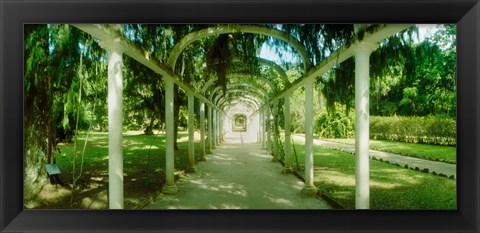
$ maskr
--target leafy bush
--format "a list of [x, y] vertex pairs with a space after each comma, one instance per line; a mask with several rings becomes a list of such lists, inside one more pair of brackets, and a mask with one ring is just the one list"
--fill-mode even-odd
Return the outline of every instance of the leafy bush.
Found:
[[317, 119], [316, 124], [315, 130], [317, 135], [322, 138], [350, 138], [354, 136], [354, 124], [355, 120], [354, 120], [353, 116], [348, 116], [340, 112], [336, 112], [331, 114], [324, 113]]
[[395, 111], [396, 113], [397, 107], [398, 107], [396, 103], [391, 101], [383, 101], [380, 103], [380, 107], [379, 111], [381, 115], [388, 116], [394, 115]]
[[444, 145], [456, 145], [456, 120], [448, 117], [431, 116], [425, 117], [403, 117], [399, 116], [391, 117], [370, 116], [370, 137], [373, 139], [385, 140], [402, 141], [412, 143], [422, 143]]

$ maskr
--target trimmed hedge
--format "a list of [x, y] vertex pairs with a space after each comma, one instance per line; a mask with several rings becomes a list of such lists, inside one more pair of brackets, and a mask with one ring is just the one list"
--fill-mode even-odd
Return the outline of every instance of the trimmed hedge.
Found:
[[443, 145], [456, 145], [456, 120], [451, 118], [445, 117], [428, 116], [426, 117], [408, 117], [398, 116], [390, 117], [370, 116], [370, 138], [380, 140], [387, 140], [400, 141], [412, 143], [421, 143]]

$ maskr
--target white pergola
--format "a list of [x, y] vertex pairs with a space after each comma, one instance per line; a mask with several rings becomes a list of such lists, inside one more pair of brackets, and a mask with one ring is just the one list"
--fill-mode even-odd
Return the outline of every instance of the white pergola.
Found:
[[[356, 36], [352, 42], [342, 47], [312, 68], [307, 50], [296, 38], [279, 30], [256, 25], [220, 25], [193, 32], [185, 36], [174, 46], [166, 63], [162, 63], [129, 41], [112, 25], [99, 25], [75, 24], [74, 26], [98, 39], [109, 55], [108, 66], [108, 106], [109, 154], [109, 209], [120, 209], [124, 208], [123, 193], [122, 97], [122, 83], [123, 55], [129, 56], [162, 76], [165, 86], [166, 154], [166, 182], [162, 191], [167, 194], [174, 194], [179, 190], [174, 180], [174, 85], [179, 85], [188, 95], [188, 133], [189, 137], [188, 150], [189, 161], [187, 171], [195, 172], [194, 143], [194, 103], [196, 98], [200, 105], [200, 128], [201, 160], [205, 160], [205, 155], [211, 152], [222, 140], [227, 129], [225, 121], [230, 121], [229, 108], [236, 98], [247, 102], [256, 108], [247, 118], [257, 119], [257, 142], [272, 152], [276, 160], [279, 150], [283, 149], [285, 154], [285, 163], [283, 172], [292, 172], [290, 153], [290, 94], [300, 87], [305, 86], [305, 185], [301, 193], [308, 195], [316, 195], [317, 191], [314, 185], [313, 162], [313, 89], [315, 80], [334, 66], [353, 56], [355, 57], [355, 141], [356, 148], [355, 177], [356, 193], [355, 205], [357, 209], [368, 209], [370, 205], [369, 180], [369, 67], [369, 55], [377, 48], [378, 44], [390, 36], [407, 28], [412, 25], [372, 25], [366, 30], [366, 25], [354, 25]], [[285, 89], [277, 87], [271, 79], [259, 77], [258, 81], [267, 85], [268, 89], [255, 83], [230, 83], [225, 96], [213, 84], [215, 79], [208, 80], [201, 90], [196, 90], [173, 71], [179, 56], [191, 43], [207, 37], [236, 32], [261, 34], [285, 41], [299, 54], [303, 62], [304, 74], [290, 84], [284, 70], [274, 62], [258, 58], [259, 64], [268, 66], [276, 72]], [[278, 148], [278, 144], [270, 142], [271, 131], [267, 125], [271, 118], [278, 120], [278, 101], [284, 97], [285, 126], [285, 148]], [[205, 115], [207, 114], [208, 132], [205, 132]], [[274, 141], [280, 136], [274, 131]]]

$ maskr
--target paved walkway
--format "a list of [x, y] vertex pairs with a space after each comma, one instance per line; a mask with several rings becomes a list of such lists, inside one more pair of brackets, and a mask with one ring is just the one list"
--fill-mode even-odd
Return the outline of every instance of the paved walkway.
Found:
[[231, 133], [225, 137], [225, 141], [214, 150], [212, 155], [207, 155], [207, 161], [198, 163], [196, 173], [188, 174], [177, 182], [179, 193], [175, 195], [161, 195], [156, 202], [149, 204], [145, 209], [325, 209], [332, 208], [323, 199], [301, 196], [300, 191], [303, 187], [303, 182], [291, 174], [282, 174], [282, 165], [276, 162], [271, 162], [272, 157], [266, 154], [265, 150], [260, 150], [260, 145], [255, 142], [255, 137], [244, 133]]
[[[373, 157], [387, 161], [394, 164], [398, 164], [403, 167], [406, 165], [413, 168], [417, 167], [421, 170], [428, 169], [430, 173], [435, 172], [438, 174], [444, 174], [448, 176], [453, 175], [456, 179], [456, 164], [451, 164], [435, 161], [433, 161], [416, 158], [385, 152], [374, 150], [370, 150], [369, 155]], [[346, 144], [314, 139], [314, 144], [320, 146], [327, 148], [332, 149], [340, 150], [349, 153], [354, 154], [355, 150], [355, 146]], [[292, 135], [292, 138], [298, 140], [304, 140], [304, 135], [300, 135]]]

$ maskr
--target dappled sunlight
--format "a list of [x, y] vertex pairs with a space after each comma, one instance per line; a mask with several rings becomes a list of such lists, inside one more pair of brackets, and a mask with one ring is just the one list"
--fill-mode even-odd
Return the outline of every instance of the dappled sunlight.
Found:
[[245, 208], [245, 206], [241, 206], [237, 204], [234, 204], [224, 203], [219, 206], [221, 207], [215, 208], [213, 209], [241, 209]]
[[[123, 133], [123, 135], [133, 136], [144, 135], [145, 135], [145, 132], [141, 130], [130, 130], [128, 131]], [[158, 132], [158, 130], [152, 130], [155, 132], [153, 132], [155, 136]]]
[[105, 177], [90, 177], [90, 180], [94, 181], [99, 182], [105, 181]]
[[131, 145], [124, 151], [130, 151], [143, 150], [147, 151], [149, 150], [153, 150], [164, 149], [165, 147], [165, 146], [161, 144], [152, 145], [148, 145], [136, 144], [139, 146], [131, 146]]
[[220, 148], [223, 149], [229, 149], [238, 148], [238, 145], [230, 143], [231, 144], [227, 143], [222, 143], [222, 145], [220, 145]]
[[216, 153], [215, 156], [218, 160], [225, 160], [232, 161], [237, 160], [237, 158], [230, 156], [232, 155], [226, 154]]
[[291, 200], [290, 200], [273, 195], [265, 192], [263, 196], [265, 199], [273, 203], [278, 203], [276, 204], [284, 205], [287, 209], [288, 207], [292, 208], [295, 207]]
[[355, 186], [355, 176], [336, 171], [332, 170], [323, 170], [320, 172], [316, 172], [314, 176], [315, 181], [338, 185], [341, 186]]
[[108, 199], [107, 190], [103, 190], [105, 191], [100, 192], [93, 197], [86, 197], [81, 200], [80, 206], [84, 208], [93, 209], [104, 209], [108, 207]]
[[123, 146], [148, 146], [150, 145], [145, 145], [145, 144], [136, 140], [130, 139], [123, 139], [122, 142]]
[[350, 199], [354, 196], [354, 192], [341, 190], [332, 190], [332, 192], [334, 195], [336, 199]]
[[[246, 197], [247, 197], [247, 191], [246, 191], [244, 186], [236, 183], [226, 183], [223, 181], [219, 179], [210, 179], [210, 182], [205, 182], [205, 180], [195, 180], [191, 179], [186, 182], [193, 184], [194, 184], [199, 188], [205, 191], [205, 190], [209, 191], [220, 192], [237, 196]], [[212, 185], [213, 182], [216, 185]]]
[[182, 137], [178, 137], [177, 142], [188, 142], [189, 141], [189, 137], [188, 136], [184, 136]]
[[424, 181], [425, 177], [421, 173], [415, 174], [411, 174], [416, 172], [411, 171], [404, 169], [404, 170], [396, 168], [381, 168], [377, 169], [372, 169], [370, 173], [370, 183], [371, 187], [376, 187], [386, 189], [396, 189], [394, 188], [422, 185]]
[[66, 198], [71, 196], [71, 190], [70, 190], [58, 185], [54, 185], [48, 184], [41, 191], [37, 197], [38, 203], [31, 203], [29, 204], [33, 206], [28, 206], [29, 203], [26, 203], [27, 207], [30, 208], [35, 208], [35, 204], [36, 205], [43, 203], [55, 203], [55, 202], [60, 200], [61, 199]]
[[[372, 169], [370, 172], [370, 187], [376, 187], [386, 189], [393, 189], [405, 186], [417, 185], [421, 184], [422, 180], [422, 176], [419, 175], [417, 176], [409, 174], [398, 169], [393, 168], [391, 169]], [[354, 170], [349, 174], [336, 170], [332, 168], [323, 168], [315, 167], [315, 181], [334, 185], [355, 187], [355, 174]]]

